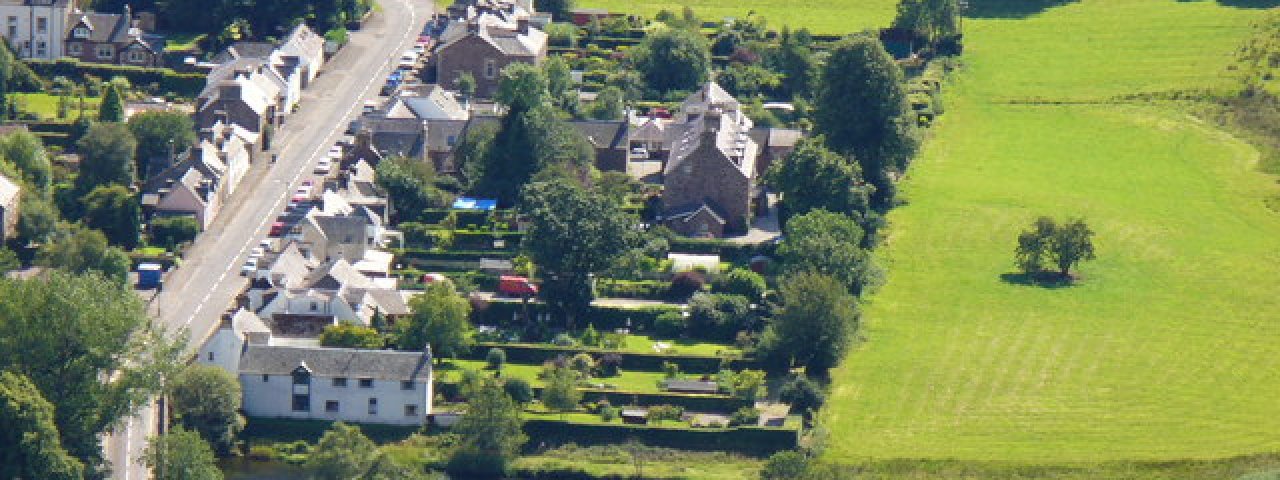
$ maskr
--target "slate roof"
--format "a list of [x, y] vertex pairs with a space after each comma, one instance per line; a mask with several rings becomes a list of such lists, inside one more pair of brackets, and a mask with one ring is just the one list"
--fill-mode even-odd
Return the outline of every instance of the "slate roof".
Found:
[[80, 14], [80, 18], [74, 21], [68, 30], [68, 34], [82, 23], [90, 29], [90, 37], [86, 39], [76, 39], [97, 43], [124, 43], [129, 41], [130, 26], [128, 17], [122, 14], [89, 12]]
[[326, 263], [316, 268], [308, 274], [301, 284], [305, 288], [327, 290], [339, 290], [345, 288], [355, 289], [360, 288], [372, 288], [372, 282], [344, 259], [339, 258]]
[[247, 345], [240, 363], [240, 374], [290, 375], [297, 367], [304, 365], [314, 376], [327, 377], [370, 378], [382, 380], [417, 381], [430, 381], [432, 373], [430, 352], [404, 352], [385, 350], [372, 350], [314, 347]]
[[596, 148], [623, 149], [629, 148], [628, 139], [629, 124], [625, 121], [593, 120], [569, 122]]
[[[547, 34], [538, 29], [530, 27], [527, 34], [521, 34], [514, 22], [503, 19], [486, 11], [468, 19], [457, 19], [450, 22], [440, 36], [437, 51], [443, 51], [458, 41], [473, 35], [477, 36], [503, 53], [512, 56], [536, 56], [547, 45]], [[469, 29], [468, 24], [474, 24], [478, 26], [474, 34]]]
[[312, 265], [301, 253], [296, 242], [289, 242], [282, 250], [270, 267], [268, 274], [275, 285], [290, 288], [300, 285], [310, 272]]
[[213, 57], [212, 61], [219, 64], [226, 63], [238, 59], [266, 59], [270, 57], [276, 47], [272, 42], [258, 42], [242, 41], [234, 43]]

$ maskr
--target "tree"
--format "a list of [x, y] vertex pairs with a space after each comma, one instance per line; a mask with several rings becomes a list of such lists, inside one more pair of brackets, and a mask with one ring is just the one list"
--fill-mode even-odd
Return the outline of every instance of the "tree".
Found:
[[824, 404], [825, 400], [823, 393], [816, 383], [810, 380], [806, 376], [797, 374], [783, 384], [778, 393], [780, 400], [790, 404], [794, 408], [805, 413], [819, 409]]
[[631, 61], [639, 72], [643, 75], [649, 88], [662, 93], [678, 90], [693, 90], [706, 81], [711, 67], [711, 60], [707, 40], [694, 29], [668, 28], [649, 33], [640, 44], [631, 51]]
[[16, 270], [22, 267], [22, 263], [15, 252], [5, 247], [0, 246], [0, 273]]
[[380, 349], [384, 347], [385, 343], [378, 331], [372, 328], [346, 323], [341, 323], [325, 327], [320, 336], [321, 345], [327, 347], [370, 349]]
[[631, 245], [632, 222], [605, 197], [584, 190], [564, 180], [529, 184], [524, 190], [521, 212], [529, 218], [530, 225], [521, 244], [543, 273], [542, 295], [552, 313], [564, 319], [571, 330], [575, 317], [586, 312], [594, 296], [592, 288], [592, 276], [609, 268], [616, 257]]
[[825, 147], [825, 137], [819, 136], [800, 140], [795, 149], [782, 160], [773, 164], [766, 174], [767, 183], [781, 194], [787, 216], [801, 215], [813, 210], [819, 209], [859, 216], [866, 215], [869, 205], [869, 192], [874, 189], [864, 183], [859, 166], [856, 162], [850, 162]]
[[506, 352], [500, 348], [494, 347], [487, 352], [486, 359], [486, 363], [488, 368], [493, 370], [500, 371], [506, 362]]
[[713, 290], [719, 293], [744, 296], [754, 302], [758, 302], [764, 295], [766, 288], [765, 280], [761, 275], [751, 270], [740, 268], [734, 268], [716, 277], [713, 282]]
[[83, 195], [98, 186], [114, 184], [130, 186], [135, 180], [134, 156], [136, 149], [136, 142], [126, 126], [119, 123], [97, 123], [92, 126], [84, 137], [77, 144], [81, 157], [79, 176], [76, 179], [76, 191]]
[[122, 94], [114, 84], [108, 83], [105, 88], [99, 110], [98, 118], [99, 122], [106, 122], [119, 123], [125, 121], [125, 115]]
[[447, 194], [434, 185], [436, 174], [430, 161], [417, 160], [401, 156], [393, 156], [380, 162], [376, 168], [375, 179], [378, 185], [386, 191], [393, 208], [393, 215], [400, 221], [411, 221], [420, 219], [424, 210], [431, 208], [442, 208], [452, 201]]
[[960, 6], [958, 0], [903, 0], [898, 3], [897, 12], [892, 27], [910, 30], [927, 41], [933, 43], [944, 37], [952, 36], [959, 33]]
[[806, 366], [810, 372], [824, 372], [837, 364], [851, 345], [858, 326], [858, 313], [856, 301], [838, 281], [831, 277], [816, 273], [802, 273], [789, 276], [779, 283], [783, 307], [775, 316], [763, 335], [761, 348], [776, 366], [784, 366], [792, 362]]
[[43, 197], [49, 195], [52, 179], [52, 165], [40, 139], [33, 134], [26, 130], [18, 130], [0, 138], [0, 156], [14, 165], [27, 185], [35, 189], [37, 194]]
[[560, 22], [565, 22], [571, 20], [571, 12], [574, 7], [574, 0], [536, 0], [534, 6], [536, 11], [550, 13], [555, 21]]
[[112, 244], [128, 249], [133, 249], [137, 245], [140, 232], [141, 208], [135, 196], [124, 185], [101, 185], [96, 187], [82, 198], [84, 209], [84, 220], [88, 227], [101, 230]]
[[525, 112], [547, 103], [551, 100], [549, 81], [544, 71], [531, 64], [518, 62], [508, 65], [502, 69], [495, 100], [507, 107], [509, 112]]
[[140, 299], [132, 290], [96, 274], [76, 275], [60, 271], [52, 271], [27, 280], [0, 279], [0, 362], [10, 371], [26, 375], [54, 406], [54, 418], [62, 445], [92, 469], [101, 464], [100, 435], [142, 405], [160, 389], [160, 377], [173, 370], [183, 346], [165, 339], [160, 332], [147, 329], [149, 322]]
[[154, 218], [149, 225], [150, 233], [150, 240], [152, 244], [163, 246], [168, 249], [172, 249], [183, 243], [193, 241], [200, 231], [200, 225], [193, 216], [182, 216], [162, 217]]
[[28, 377], [19, 373], [0, 370], [0, 445], [5, 445], [0, 451], [0, 478], [10, 479], [15, 478], [64, 480], [77, 480], [83, 477], [84, 465], [64, 449], [59, 439], [58, 428], [54, 421], [54, 406], [44, 398], [39, 390]]
[[497, 126], [486, 123], [476, 124], [472, 123], [458, 140], [453, 153], [454, 163], [462, 178], [464, 187], [469, 190], [473, 188], [482, 176], [485, 170], [485, 164], [498, 130]]
[[808, 467], [809, 460], [803, 453], [792, 450], [778, 452], [769, 457], [760, 473], [760, 480], [791, 480], [800, 478], [805, 474]]
[[400, 329], [398, 341], [399, 348], [407, 350], [421, 350], [429, 343], [436, 360], [460, 355], [468, 351], [474, 343], [471, 333], [472, 328], [468, 319], [471, 308], [470, 303], [456, 292], [450, 282], [434, 282], [427, 285], [424, 292], [410, 299], [409, 306], [412, 313], [407, 321], [399, 322]]
[[745, 297], [739, 295], [698, 293], [693, 295], [688, 304], [689, 320], [688, 328], [692, 336], [709, 339], [720, 340], [732, 340], [737, 332], [749, 328], [753, 316], [749, 307], [749, 300]]
[[765, 58], [766, 65], [782, 74], [781, 85], [782, 90], [793, 98], [808, 98], [813, 91], [816, 78], [819, 74], [818, 63], [814, 57], [811, 46], [812, 39], [807, 30], [803, 29], [793, 33], [788, 28], [784, 26], [780, 36], [779, 45], [777, 49], [771, 51]]
[[218, 367], [209, 365], [193, 364], [179, 373], [168, 387], [175, 419], [177, 423], [201, 435], [220, 456], [228, 456], [232, 454], [237, 434], [243, 429], [244, 421], [238, 412], [241, 407], [241, 386], [234, 376]]
[[1016, 262], [1023, 271], [1029, 274], [1039, 273], [1044, 270], [1046, 261], [1050, 263], [1057, 269], [1057, 274], [1062, 278], [1070, 278], [1070, 270], [1083, 261], [1096, 259], [1092, 238], [1094, 233], [1082, 219], [1074, 219], [1062, 224], [1048, 217], [1041, 216], [1035, 221], [1029, 230], [1023, 232], [1019, 235], [1015, 258]]
[[548, 408], [563, 413], [577, 408], [582, 398], [582, 392], [577, 389], [578, 374], [573, 370], [566, 368], [555, 368], [546, 379], [541, 398], [542, 403]]
[[376, 444], [365, 436], [359, 427], [336, 421], [324, 434], [308, 456], [305, 465], [312, 478], [324, 480], [345, 480], [367, 478], [367, 475], [383, 455], [378, 449]]
[[106, 238], [101, 232], [75, 224], [68, 227], [55, 234], [51, 241], [41, 246], [36, 255], [35, 264], [44, 267], [63, 269], [73, 273], [81, 274], [91, 271], [98, 271], [110, 279], [122, 284], [126, 281], [130, 263], [127, 254], [118, 248], [109, 245]]
[[213, 451], [198, 433], [176, 426], [166, 434], [151, 438], [150, 443], [145, 450], [141, 462], [152, 470], [153, 477], [157, 480], [221, 480], [223, 476], [217, 465]]
[[573, 88], [573, 80], [568, 62], [560, 56], [552, 56], [543, 63], [543, 72], [547, 79], [548, 93], [552, 102], [558, 107], [570, 113], [574, 112], [574, 107], [577, 102], [577, 93]]
[[149, 178], [149, 167], [154, 159], [167, 158], [185, 149], [196, 141], [194, 123], [189, 115], [179, 112], [140, 112], [128, 119], [127, 125], [137, 142], [136, 157], [139, 168], [139, 178]]
[[864, 234], [862, 228], [850, 216], [821, 210], [815, 210], [789, 220], [785, 228], [785, 239], [777, 250], [785, 273], [816, 272], [831, 276], [841, 281], [852, 294], [860, 294], [867, 285], [872, 283], [878, 273], [868, 252], [859, 246]]
[[533, 389], [529, 382], [521, 378], [515, 377], [508, 377], [503, 384], [503, 388], [506, 394], [515, 402], [519, 405], [524, 405], [529, 403], [535, 398]]
[[519, 407], [495, 380], [487, 379], [484, 384], [469, 401], [467, 413], [451, 430], [460, 436], [459, 444], [450, 456], [448, 467], [449, 473], [466, 473], [486, 475], [505, 474], [511, 462], [517, 457], [520, 448], [529, 438], [523, 433]]
[[455, 87], [465, 98], [469, 99], [474, 96], [477, 88], [477, 83], [473, 75], [469, 72], [462, 72], [455, 81]]
[[613, 86], [606, 86], [598, 92], [596, 97], [589, 106], [587, 113], [590, 118], [600, 120], [617, 120], [622, 118], [624, 114], [624, 93], [619, 87]]
[[60, 218], [57, 208], [45, 197], [35, 192], [23, 191], [21, 199], [17, 229], [18, 237], [21, 244], [42, 243], [51, 238], [58, 230], [58, 225]]
[[862, 172], [875, 187], [872, 197], [873, 206], [886, 207], [892, 200], [894, 192], [890, 172], [903, 170], [918, 147], [914, 118], [907, 102], [903, 73], [878, 39], [866, 34], [857, 34], [845, 38], [835, 44], [824, 68], [815, 100], [814, 120], [817, 133], [823, 134], [828, 145], [832, 150], [852, 156], [860, 163]]

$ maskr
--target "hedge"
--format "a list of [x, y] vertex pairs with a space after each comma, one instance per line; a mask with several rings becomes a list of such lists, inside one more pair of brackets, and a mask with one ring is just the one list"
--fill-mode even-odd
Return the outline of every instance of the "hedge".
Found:
[[[242, 434], [246, 440], [281, 441], [288, 442], [303, 440], [313, 444], [335, 423], [327, 420], [312, 420], [258, 417], [246, 417], [247, 422]], [[422, 427], [378, 424], [347, 423], [359, 426], [364, 435], [380, 444], [400, 441], [419, 431]]]
[[[454, 230], [453, 235], [453, 247], [466, 250], [497, 250], [502, 251], [507, 250], [512, 251], [517, 250], [524, 235], [522, 232], [503, 231], [491, 232], [483, 232]], [[495, 239], [505, 240], [505, 247], [497, 249], [492, 245]]]
[[[477, 342], [476, 346], [467, 354], [466, 359], [482, 360], [489, 348], [501, 348], [506, 351], [508, 363], [539, 364], [562, 355], [570, 357], [577, 353], [586, 352], [595, 355], [616, 354], [622, 357], [621, 367], [626, 370], [645, 371], [661, 371], [664, 361], [678, 364], [682, 372], [693, 373], [713, 373], [720, 370], [722, 358], [717, 356], [623, 351], [578, 346], [574, 347], [564, 347], [541, 344], [488, 342]], [[730, 365], [736, 368], [757, 368], [755, 359], [734, 359]]]
[[667, 298], [670, 287], [670, 282], [655, 280], [626, 281], [622, 280], [607, 280], [597, 283], [597, 294], [603, 297], [618, 298], [629, 298], [655, 300], [662, 300]]
[[465, 250], [447, 251], [430, 251], [418, 248], [406, 248], [404, 249], [391, 249], [397, 260], [412, 264], [416, 260], [420, 261], [431, 260], [469, 261], [478, 262], [483, 258], [498, 259], [509, 259], [515, 257], [515, 252], [500, 250], [476, 251]]
[[[643, 406], [666, 405], [679, 406], [691, 411], [708, 412], [723, 412], [727, 414], [746, 406], [751, 406], [752, 402], [735, 397], [723, 395], [690, 394], [659, 392], [636, 392], [615, 390], [582, 389], [584, 402], [597, 402], [601, 399], [607, 399], [612, 406], [636, 405]], [[434, 393], [453, 400], [460, 396], [460, 384], [456, 382], [435, 382]], [[543, 386], [532, 387], [536, 396], [540, 397]]]
[[[682, 310], [679, 305], [664, 304], [662, 305], [629, 308], [615, 307], [592, 306], [589, 313], [577, 322], [582, 325], [591, 324], [601, 330], [612, 330], [628, 327], [628, 320], [633, 331], [652, 331], [654, 320], [663, 313]], [[491, 300], [486, 307], [473, 313], [473, 321], [478, 324], [505, 325], [510, 323], [514, 313], [523, 311], [519, 300]], [[531, 302], [530, 307], [531, 313], [541, 313], [545, 308], [542, 303]]]
[[165, 68], [155, 68], [81, 62], [71, 58], [61, 58], [53, 61], [43, 60], [27, 60], [27, 64], [39, 75], [46, 78], [61, 76], [82, 81], [89, 75], [106, 80], [118, 76], [127, 78], [133, 85], [144, 86], [156, 83], [163, 92], [171, 92], [184, 97], [196, 97], [205, 86], [206, 78], [202, 73], [181, 73]]
[[773, 245], [761, 245], [739, 244], [722, 240], [702, 239], [695, 239], [677, 236], [670, 236], [668, 240], [671, 252], [702, 254], [716, 254], [721, 256], [722, 260], [734, 262], [746, 262], [756, 255], [771, 255], [774, 249]]
[[661, 447], [700, 451], [725, 451], [763, 457], [777, 452], [797, 448], [800, 430], [764, 427], [702, 428], [686, 428], [623, 424], [590, 424], [544, 419], [530, 419], [525, 421], [524, 428], [526, 434], [537, 441], [527, 446], [535, 447], [540, 444], [555, 445], [573, 443], [581, 445], [615, 444], [633, 438], [647, 445]]

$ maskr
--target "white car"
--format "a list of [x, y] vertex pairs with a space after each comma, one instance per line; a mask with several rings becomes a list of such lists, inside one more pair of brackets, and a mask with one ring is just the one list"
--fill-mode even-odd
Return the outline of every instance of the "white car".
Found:
[[242, 267], [241, 272], [241, 276], [248, 276], [252, 275], [257, 272], [258, 268], [258, 258], [250, 257], [245, 263]]
[[295, 191], [295, 197], [310, 197], [311, 195], [312, 189], [311, 185], [304, 184], [298, 187]]
[[261, 248], [265, 252], [270, 252], [274, 250], [273, 242], [269, 239], [262, 239], [258, 245], [258, 248]]
[[315, 169], [314, 167], [313, 173], [323, 175], [328, 175], [331, 171], [332, 165], [328, 159], [320, 159], [317, 163]]
[[259, 259], [265, 255], [265, 250], [261, 246], [257, 246], [252, 248], [249, 254], [249, 258], [254, 259]]

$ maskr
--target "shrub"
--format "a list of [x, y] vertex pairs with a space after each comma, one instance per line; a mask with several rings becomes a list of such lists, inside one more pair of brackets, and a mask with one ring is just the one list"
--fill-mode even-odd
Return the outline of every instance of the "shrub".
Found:
[[601, 340], [601, 336], [597, 330], [595, 329], [593, 324], [588, 324], [588, 327], [583, 332], [580, 338], [581, 344], [585, 346], [596, 347], [600, 346]]
[[620, 409], [616, 407], [608, 406], [600, 408], [599, 413], [603, 422], [611, 422], [617, 419], [620, 415]]
[[677, 378], [680, 374], [680, 369], [678, 363], [668, 362], [664, 361], [662, 367], [664, 373], [666, 378]]
[[621, 369], [621, 364], [623, 360], [622, 356], [615, 353], [607, 353], [602, 356], [598, 362], [597, 365], [602, 377], [610, 377], [619, 376]]
[[695, 271], [687, 271], [676, 274], [672, 279], [668, 294], [671, 299], [681, 301], [686, 300], [695, 293], [702, 290], [706, 282], [705, 276], [703, 273]]
[[779, 399], [802, 411], [815, 410], [819, 409], [825, 402], [825, 397], [816, 383], [809, 380], [807, 376], [801, 375], [796, 375], [783, 384], [778, 393]]
[[589, 377], [595, 366], [595, 362], [592, 356], [587, 353], [579, 353], [574, 355], [569, 362], [569, 367], [573, 370], [577, 372], [583, 377]]
[[731, 340], [738, 331], [753, 328], [754, 319], [747, 298], [739, 295], [697, 293], [689, 301], [689, 333], [700, 338], [719, 340]]
[[647, 420], [653, 422], [653, 421], [670, 420], [676, 421], [680, 420], [684, 410], [682, 407], [669, 405], [657, 405], [649, 408], [647, 414]]
[[735, 268], [717, 277], [713, 282], [713, 292], [744, 296], [753, 302], [757, 302], [763, 297], [766, 287], [765, 279], [760, 275], [750, 270], [741, 268]]
[[321, 345], [327, 347], [355, 348], [366, 349], [379, 349], [385, 347], [385, 342], [381, 334], [372, 328], [345, 323], [325, 327], [320, 336], [319, 340]]
[[560, 333], [555, 336], [550, 343], [557, 346], [565, 347], [569, 347], [576, 346], [577, 342], [573, 337], [566, 333]]
[[174, 216], [172, 217], [160, 217], [153, 220], [150, 225], [151, 243], [164, 246], [168, 249], [172, 249], [177, 246], [194, 240], [201, 228], [193, 216]]
[[506, 354], [503, 349], [494, 347], [489, 350], [486, 356], [486, 362], [489, 368], [493, 370], [500, 370], [506, 361]]
[[752, 407], [743, 407], [731, 414], [730, 421], [730, 426], [747, 425], [755, 425], [758, 423], [760, 412], [756, 409]]
[[503, 387], [505, 392], [517, 403], [523, 405], [532, 401], [535, 397], [534, 391], [528, 381], [520, 378], [507, 378], [504, 383]]
[[654, 328], [657, 334], [662, 337], [669, 338], [675, 338], [680, 336], [685, 332], [686, 326], [686, 320], [682, 312], [665, 312], [655, 319]]

